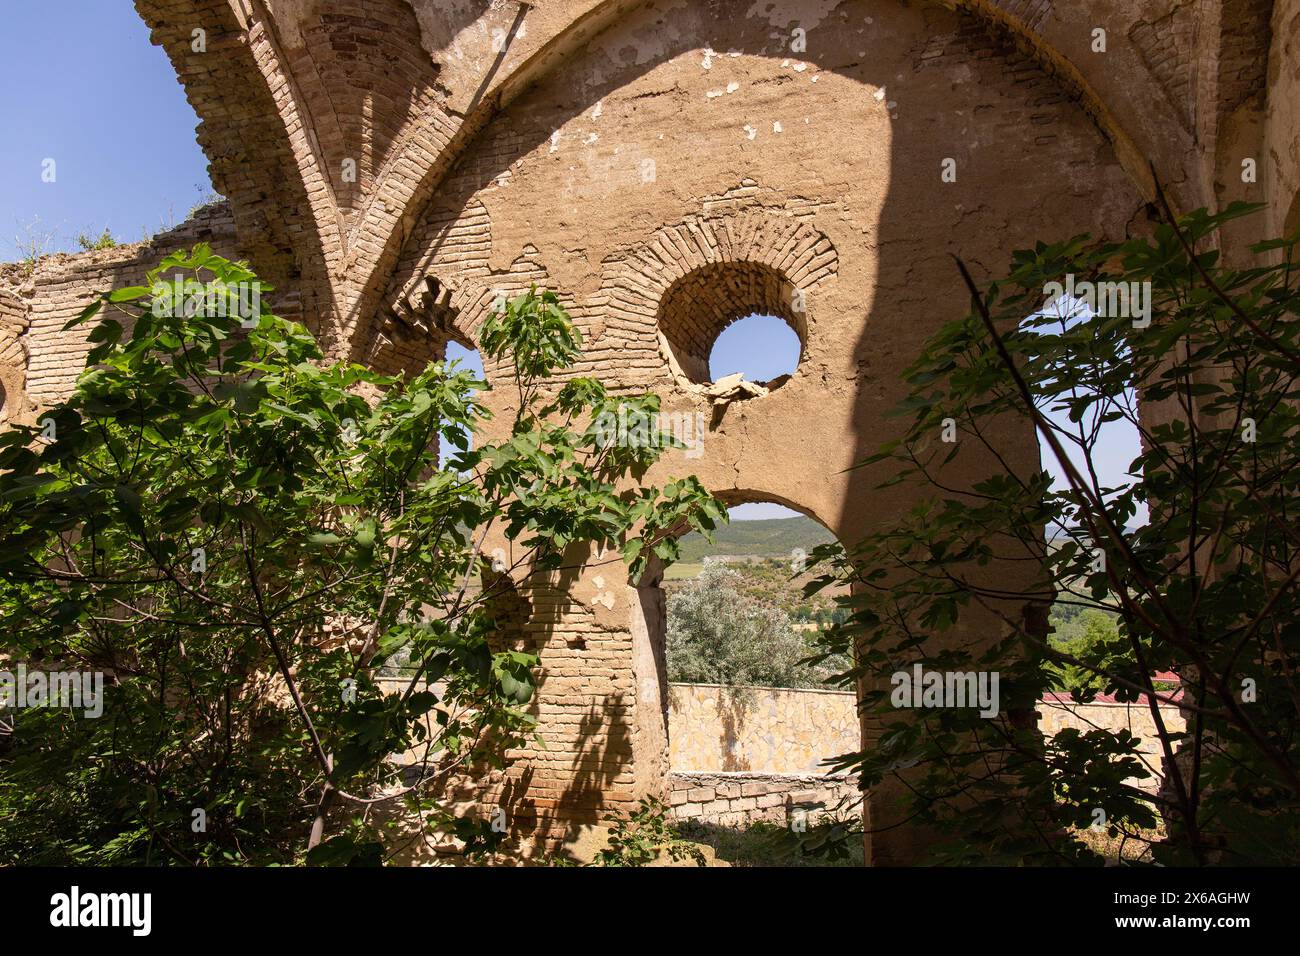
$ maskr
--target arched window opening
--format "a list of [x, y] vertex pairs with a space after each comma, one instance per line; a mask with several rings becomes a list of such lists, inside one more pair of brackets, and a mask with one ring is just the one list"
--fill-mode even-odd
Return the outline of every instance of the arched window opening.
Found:
[[481, 356], [477, 349], [466, 346], [455, 340], [450, 340], [447, 345], [446, 352], [446, 361], [449, 366], [459, 370], [470, 371], [482, 378], [484, 368]]
[[746, 381], [762, 384], [769, 389], [776, 383], [785, 381], [793, 374], [798, 366], [803, 345], [792, 327], [781, 318], [771, 315], [751, 314], [736, 321], [721, 332], [711, 350], [709, 361], [711, 380], [716, 382], [735, 374], [741, 374]]
[[[445, 363], [449, 371], [462, 372], [470, 372], [480, 379], [484, 378], [484, 370], [482, 357], [478, 350], [467, 346], [455, 340], [449, 340], [446, 346]], [[445, 467], [449, 459], [461, 450], [457, 444], [457, 438], [462, 438], [466, 451], [474, 447], [474, 437], [472, 433], [456, 436], [449, 429], [439, 435], [439, 467]]]
[[[1041, 410], [1052, 424], [1059, 429], [1058, 436], [1070, 462], [1081, 475], [1088, 477], [1095, 473], [1098, 485], [1108, 500], [1142, 476], [1131, 473], [1132, 463], [1141, 453], [1139, 402], [1135, 389], [1127, 388], [1121, 395], [1093, 403], [1074, 422], [1069, 404], [1062, 400], [1048, 401]], [[1095, 313], [1085, 299], [1063, 295], [1053, 302], [1046, 303], [1042, 311], [1026, 319], [1025, 327], [1044, 335], [1061, 335], [1092, 319]], [[1042, 467], [1053, 477], [1052, 490], [1061, 491], [1070, 488], [1066, 469], [1041, 437], [1039, 442]], [[1085, 382], [1070, 389], [1070, 399], [1099, 394]], [[1145, 506], [1141, 506], [1130, 523], [1134, 526], [1146, 525], [1148, 518]]]
[[[1116, 395], [1101, 391], [1084, 376], [1079, 381], [1060, 379], [1070, 387], [1060, 389], [1058, 396], [1040, 401], [1039, 408], [1055, 431], [1059, 443], [1076, 474], [1104, 500], [1111, 503], [1143, 478], [1134, 471], [1134, 461], [1142, 454], [1138, 395], [1131, 386]], [[1052, 644], [1069, 650], [1071, 642], [1099, 635], [1115, 635], [1118, 618], [1113, 611], [1085, 607], [1080, 597], [1087, 591], [1078, 580], [1061, 581], [1047, 618]], [[1043, 310], [1028, 317], [1022, 327], [1044, 336], [1063, 335], [1094, 319], [1097, 313], [1086, 299], [1066, 294], [1044, 305]], [[1066, 468], [1040, 434], [1038, 441], [1042, 469], [1051, 476], [1051, 491], [1058, 494], [1069, 491], [1071, 484]], [[1091, 538], [1077, 521], [1056, 521], [1043, 529], [1049, 547], [1055, 549], [1073, 539], [1090, 547]], [[1149, 521], [1146, 503], [1138, 502], [1136, 512], [1128, 522], [1130, 531]], [[1072, 409], [1071, 404], [1095, 398], [1086, 408]]]
[[737, 390], [736, 398], [756, 397], [782, 385], [796, 371], [803, 354], [807, 329], [804, 295], [778, 271], [760, 262], [728, 262], [699, 267], [674, 282], [660, 302], [658, 321], [661, 345], [675, 376], [691, 385], [716, 387], [723, 382]]

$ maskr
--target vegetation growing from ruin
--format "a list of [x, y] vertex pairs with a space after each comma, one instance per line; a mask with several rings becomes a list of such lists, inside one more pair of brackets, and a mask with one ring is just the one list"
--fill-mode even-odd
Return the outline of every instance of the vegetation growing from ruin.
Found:
[[38, 216], [19, 226], [19, 231], [14, 237], [14, 244], [18, 251], [18, 260], [24, 275], [29, 275], [44, 258], [55, 251], [56, 239], [54, 231], [42, 225]]
[[635, 811], [627, 815], [611, 814], [603, 818], [611, 825], [606, 847], [596, 853], [591, 865], [599, 867], [641, 867], [659, 860], [705, 866], [707, 861], [699, 846], [681, 837], [677, 827], [671, 819], [668, 806], [656, 798], [643, 798]]
[[80, 232], [76, 237], [76, 244], [83, 251], [99, 251], [114, 248], [119, 244], [117, 239], [113, 236], [109, 227], [106, 226], [100, 234]]
[[[1300, 445], [1299, 441], [1300, 311], [1295, 239], [1256, 244], [1254, 264], [1232, 267], [1220, 261], [1213, 237], [1222, 224], [1257, 209], [1237, 204], [1214, 216], [1200, 210], [1176, 221], [1168, 214], [1151, 237], [1106, 244], [1081, 237], [1016, 253], [1008, 277], [979, 289], [959, 262], [972, 294], [972, 312], [940, 329], [908, 372], [902, 435], [868, 462], [919, 489], [922, 500], [906, 515], [850, 550], [820, 549], [824, 581], [859, 585], [850, 622], [827, 637], [828, 653], [858, 652], [857, 674], [871, 686], [865, 702], [881, 728], [875, 745], [838, 763], [861, 774], [866, 788], [902, 794], [900, 805], [878, 806], [877, 825], [915, 824], [934, 834], [933, 859], [944, 862], [1100, 862], [1099, 855], [1066, 835], [1069, 827], [1100, 827], [1113, 836], [1148, 841], [1161, 817], [1167, 829], [1146, 858], [1162, 864], [1291, 863], [1300, 852], [1300, 585]], [[1127, 732], [1066, 730], [1045, 742], [1036, 731], [1032, 707], [1063, 669], [1092, 678], [1074, 686], [1081, 701], [1102, 689], [1148, 710], [1157, 728], [1166, 774], [1156, 795], [1135, 788], [1130, 778], [1147, 778]], [[991, 720], [963, 707], [903, 708], [891, 704], [891, 676], [918, 663], [929, 671], [999, 671], [1001, 711]], [[1043, 306], [1048, 287], [1070, 274], [1079, 280], [1150, 284], [1150, 322], [1101, 306], [1081, 315]], [[1124, 418], [1143, 438], [1128, 481], [1105, 487], [1094, 468], [1100, 426]], [[1065, 472], [1069, 486], [1055, 489], [1045, 469], [1018, 470], [997, 456], [998, 437], [1031, 429]], [[1087, 640], [1053, 644], [1045, 611], [1056, 600], [1114, 621]], [[1172, 699], [1153, 677], [1169, 669], [1181, 675], [1186, 733], [1166, 727], [1157, 701]], [[955, 457], [988, 470], [968, 494], [951, 487], [944, 468]], [[1134, 530], [1131, 519], [1145, 505], [1151, 522]], [[955, 444], [941, 439], [955, 423]]]
[[[0, 745], [0, 859], [11, 863], [178, 864], [380, 863], [401, 848], [381, 820], [419, 821], [408, 842], [452, 833], [471, 851], [492, 847], [503, 835], [490, 818], [457, 816], [437, 793], [457, 771], [501, 766], [506, 748], [530, 735], [537, 659], [530, 649], [494, 639], [501, 607], [531, 576], [570, 566], [591, 543], [621, 553], [638, 576], [651, 556], [671, 561], [682, 526], [705, 532], [724, 516], [721, 507], [690, 476], [656, 487], [622, 487], [621, 478], [652, 463], [660, 449], [610, 446], [583, 424], [622, 401], [657, 409], [655, 396], [614, 399], [590, 377], [555, 378], [579, 357], [580, 337], [552, 291], [534, 291], [512, 299], [480, 330], [483, 354], [512, 372], [520, 403], [504, 439], [469, 441], [489, 414], [474, 396], [488, 385], [468, 372], [436, 362], [408, 381], [325, 359], [306, 328], [273, 315], [264, 296], [256, 315], [238, 311], [254, 273], [199, 246], [164, 260], [147, 285], [100, 296], [70, 327], [91, 324], [88, 365], [70, 399], [0, 438], [0, 659], [50, 671], [103, 672], [102, 717], [66, 708], [19, 709]], [[499, 564], [478, 588], [489, 533], [512, 540], [514, 564]], [[380, 667], [401, 654], [411, 676], [388, 693], [375, 680]], [[158, 293], [177, 273], [184, 278], [180, 296]], [[438, 439], [457, 449], [440, 468]]]

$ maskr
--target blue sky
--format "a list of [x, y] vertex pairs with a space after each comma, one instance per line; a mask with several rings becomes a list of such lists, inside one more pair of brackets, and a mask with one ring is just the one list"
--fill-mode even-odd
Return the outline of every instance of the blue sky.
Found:
[[797, 366], [801, 348], [797, 334], [784, 320], [770, 315], [753, 315], [727, 327], [717, 339], [710, 357], [710, 373], [714, 381], [736, 372], [742, 372], [748, 381], [767, 381], [793, 372]]
[[[148, 31], [127, 0], [47, 0], [5, 4], [5, 30], [0, 32], [0, 115], [6, 134], [0, 141], [0, 261], [16, 261], [31, 240], [47, 243], [43, 251], [76, 251], [78, 234], [99, 235], [106, 227], [120, 241], [133, 242], [183, 221], [192, 207], [213, 194], [206, 161], [194, 138], [197, 121], [163, 51], [149, 42]], [[709, 364], [714, 378], [741, 370], [749, 380], [764, 381], [793, 370], [798, 358], [799, 340], [783, 321], [766, 315], [731, 325], [719, 339]], [[1104, 472], [1115, 483], [1137, 451], [1136, 432], [1120, 423], [1110, 427], [1097, 456]], [[732, 509], [734, 519], [786, 517], [794, 512], [773, 504], [752, 504]], [[41, 181], [47, 159], [55, 162], [53, 183]], [[1055, 462], [1046, 462], [1050, 471], [1061, 481]]]
[[[21, 258], [16, 234], [54, 235], [50, 251], [74, 251], [78, 232], [100, 234], [107, 226], [118, 239], [133, 242], [186, 218], [190, 209], [212, 190], [205, 159], [195, 140], [196, 116], [187, 101], [163, 50], [150, 44], [147, 30], [127, 0], [47, 0], [5, 3], [5, 29], [0, 32], [0, 112], [5, 132], [0, 144], [0, 262]], [[55, 182], [42, 182], [44, 160], [55, 160]]]

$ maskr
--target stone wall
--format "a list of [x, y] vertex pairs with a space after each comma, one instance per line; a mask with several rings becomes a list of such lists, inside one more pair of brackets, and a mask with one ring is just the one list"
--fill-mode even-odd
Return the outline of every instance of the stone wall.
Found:
[[[822, 780], [818, 773], [824, 759], [860, 750], [860, 734], [854, 694], [830, 690], [757, 687], [732, 688], [715, 685], [671, 684], [670, 689], [670, 756], [674, 779], [704, 773], [745, 776], [802, 775], [797, 779]], [[1145, 703], [1123, 704], [1106, 695], [1089, 704], [1075, 704], [1068, 696], [1051, 694], [1038, 703], [1039, 727], [1049, 737], [1066, 728], [1115, 731], [1127, 730], [1142, 741], [1138, 752], [1154, 777], [1134, 783], [1153, 791], [1162, 760], [1152, 717]], [[1162, 717], [1170, 731], [1181, 731], [1186, 724], [1177, 707], [1161, 704]], [[673, 797], [678, 800], [678, 784], [673, 782]], [[691, 803], [710, 803], [701, 796]]]
[[[1138, 750], [1141, 760], [1153, 776], [1143, 781], [1133, 780], [1135, 785], [1152, 792], [1157, 788], [1162, 758], [1151, 713], [1145, 702], [1122, 703], [1104, 695], [1094, 702], [1084, 705], [1076, 704], [1066, 695], [1048, 695], [1038, 703], [1039, 726], [1045, 736], [1053, 736], [1063, 729], [1072, 728], [1084, 732], [1095, 729], [1102, 729], [1113, 732], [1126, 729], [1141, 740]], [[1160, 712], [1168, 732], [1182, 732], [1187, 722], [1177, 707], [1161, 704]]]
[[822, 771], [821, 762], [831, 756], [858, 751], [861, 742], [860, 727], [853, 694], [831, 690], [754, 687], [736, 688], [710, 684], [670, 684], [670, 761], [674, 772], [758, 772], [772, 774], [816, 774]]
[[674, 772], [669, 777], [669, 800], [674, 816], [682, 820], [694, 820], [724, 826], [745, 826], [754, 822], [789, 823], [800, 812], [810, 824], [824, 815], [849, 817], [860, 811], [860, 795], [853, 780], [842, 775]]

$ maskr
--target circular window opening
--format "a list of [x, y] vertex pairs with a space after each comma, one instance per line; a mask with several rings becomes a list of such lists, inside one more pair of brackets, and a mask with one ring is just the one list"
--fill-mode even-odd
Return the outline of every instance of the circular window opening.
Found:
[[761, 394], [783, 384], [798, 367], [806, 340], [806, 325], [801, 293], [778, 271], [759, 262], [732, 262], [699, 267], [678, 280], [664, 293], [657, 318], [661, 343], [674, 375], [696, 386], [713, 386], [721, 381], [753, 383], [758, 388], [741, 388], [739, 398]]

